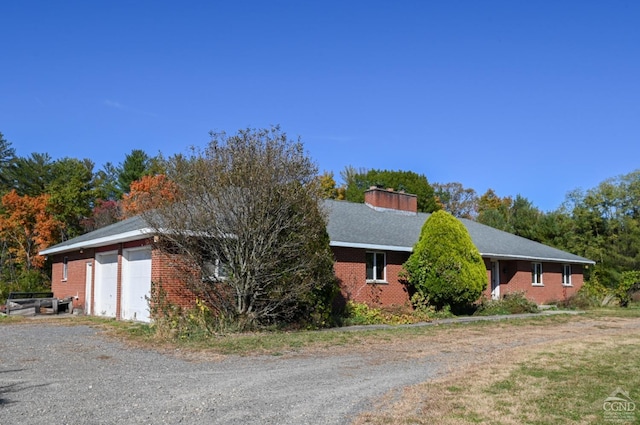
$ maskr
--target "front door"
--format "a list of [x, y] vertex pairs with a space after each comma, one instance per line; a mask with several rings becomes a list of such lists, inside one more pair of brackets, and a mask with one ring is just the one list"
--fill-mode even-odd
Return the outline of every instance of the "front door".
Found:
[[491, 261], [491, 296], [493, 300], [498, 300], [500, 297], [500, 272], [499, 261]]

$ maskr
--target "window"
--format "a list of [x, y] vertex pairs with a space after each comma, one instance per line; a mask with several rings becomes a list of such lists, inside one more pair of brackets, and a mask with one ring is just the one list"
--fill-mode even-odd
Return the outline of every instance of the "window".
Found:
[[68, 278], [68, 258], [66, 255], [63, 259], [62, 279], [64, 281], [66, 281]]
[[225, 263], [218, 259], [213, 259], [209, 260], [205, 260], [203, 266], [203, 276], [202, 280], [209, 281], [219, 281], [228, 278], [229, 274], [228, 268]]
[[386, 257], [385, 253], [381, 252], [366, 252], [366, 277], [367, 281], [376, 282], [386, 282], [386, 276], [385, 272], [386, 266]]
[[564, 266], [563, 264], [562, 280], [562, 284], [565, 286], [572, 286], [571, 277], [571, 265], [567, 264], [565, 264]]
[[537, 285], [541, 286], [543, 285], [542, 276], [542, 263], [532, 263], [532, 285]]

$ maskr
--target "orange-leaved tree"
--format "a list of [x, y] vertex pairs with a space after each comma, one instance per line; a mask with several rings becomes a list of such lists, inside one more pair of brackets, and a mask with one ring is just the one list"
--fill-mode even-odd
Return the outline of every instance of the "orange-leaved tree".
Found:
[[2, 208], [0, 214], [0, 237], [6, 241], [10, 255], [15, 262], [26, 270], [43, 267], [45, 259], [38, 255], [39, 251], [56, 242], [56, 239], [64, 225], [61, 221], [57, 220], [48, 210], [49, 200], [49, 194], [44, 194], [33, 197], [28, 195], [20, 196], [13, 190], [2, 197]]
[[163, 174], [144, 176], [140, 179], [131, 183], [129, 193], [124, 195], [121, 204], [123, 214], [125, 218], [131, 217], [142, 213], [168, 204], [175, 201], [178, 196], [178, 189], [176, 185]]

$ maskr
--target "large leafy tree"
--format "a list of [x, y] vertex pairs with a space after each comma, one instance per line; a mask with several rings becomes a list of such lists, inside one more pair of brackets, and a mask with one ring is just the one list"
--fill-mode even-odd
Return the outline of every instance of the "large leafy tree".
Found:
[[470, 188], [464, 188], [462, 184], [457, 182], [452, 182], [443, 184], [437, 183], [432, 184], [438, 201], [442, 204], [444, 210], [459, 218], [465, 218], [472, 219], [477, 216], [478, 204], [478, 197], [476, 191]]
[[488, 189], [478, 200], [478, 213], [476, 220], [481, 223], [505, 231], [510, 231], [509, 220], [510, 210], [514, 200], [510, 197], [500, 198], [493, 189]]
[[178, 186], [170, 180], [164, 174], [152, 175], [144, 176], [139, 180], [132, 182], [130, 188], [130, 192], [124, 195], [121, 204], [123, 215], [125, 218], [135, 216], [147, 211], [157, 209], [165, 205], [173, 203], [178, 197]]
[[420, 295], [439, 307], [447, 305], [454, 306], [459, 306], [476, 301], [488, 284], [486, 269], [482, 258], [464, 225], [457, 219], [445, 211], [437, 211], [428, 218], [423, 226], [419, 239], [410, 257], [404, 265], [405, 273], [408, 281]]
[[640, 170], [628, 174], [606, 180], [596, 187], [586, 191], [576, 190], [569, 193], [561, 208], [554, 214], [562, 220], [562, 227], [552, 236], [557, 246], [595, 260], [597, 264], [590, 273], [595, 272], [602, 283], [609, 287], [615, 288], [622, 279], [623, 271], [640, 270]]
[[318, 177], [323, 197], [327, 199], [336, 199], [340, 200], [344, 199], [344, 190], [337, 187], [333, 172], [329, 172], [325, 171], [323, 174]]
[[130, 153], [126, 155], [124, 161], [115, 166], [112, 162], [108, 162], [96, 173], [95, 178], [96, 194], [99, 199], [106, 200], [119, 200], [126, 194], [130, 192], [132, 183], [139, 180], [145, 176], [151, 176], [159, 174], [166, 174], [166, 161], [160, 152], [154, 157], [150, 157], [147, 153], [139, 149], [133, 149]]
[[[285, 321], [324, 321], [335, 289], [332, 255], [326, 230], [326, 218], [320, 206], [322, 195], [315, 164], [305, 155], [301, 141], [292, 141], [277, 126], [269, 129], [245, 129], [232, 136], [214, 132], [209, 146], [188, 156], [178, 155], [168, 161], [168, 178], [176, 184], [178, 196], [175, 201], [143, 214], [148, 223], [161, 235], [159, 247], [169, 257], [179, 254], [179, 258], [189, 260], [185, 263], [177, 262], [172, 266], [194, 291], [216, 311], [244, 326]], [[194, 266], [200, 272], [196, 274], [181, 269], [181, 263], [189, 269]]]
[[91, 215], [91, 209], [95, 202], [95, 196], [93, 166], [93, 162], [87, 159], [81, 160], [73, 158], [64, 158], [54, 162], [51, 166], [51, 180], [45, 188], [50, 197], [49, 202], [50, 208], [57, 219], [65, 224], [63, 233], [60, 235], [60, 239], [65, 240], [83, 233], [82, 221]]
[[2, 211], [0, 215], [0, 237], [6, 244], [11, 260], [25, 270], [40, 268], [44, 265], [44, 258], [38, 255], [38, 252], [53, 243], [64, 224], [58, 220], [48, 211], [49, 195], [45, 194], [34, 197], [27, 195], [20, 195], [13, 190], [2, 197]]
[[357, 170], [349, 166], [341, 173], [345, 186], [345, 199], [352, 202], [364, 202], [364, 192], [372, 186], [402, 190], [417, 195], [418, 211], [425, 212], [432, 212], [441, 208], [435, 197], [434, 190], [427, 180], [426, 176], [410, 171], [404, 171], [378, 170], [374, 169], [368, 170]]
[[537, 208], [526, 198], [518, 194], [514, 200], [511, 196], [502, 198], [496, 195], [491, 188], [486, 193], [481, 196], [478, 201], [478, 213], [476, 220], [480, 223], [536, 241], [543, 241], [545, 237], [541, 228], [544, 214]]
[[109, 200], [97, 199], [92, 209], [90, 216], [84, 218], [81, 222], [82, 229], [87, 232], [95, 230], [117, 222], [122, 219], [122, 213], [120, 203], [114, 200]]
[[116, 186], [119, 199], [124, 194], [129, 192], [130, 190], [131, 183], [142, 178], [143, 176], [151, 174], [152, 160], [143, 150], [135, 149], [125, 156], [125, 160], [117, 167], [117, 182]]
[[94, 174], [94, 182], [96, 193], [96, 198], [105, 201], [111, 200], [116, 201], [122, 196], [122, 192], [118, 189], [118, 167], [108, 161], [103, 167]]
[[10, 169], [6, 171], [7, 177], [10, 181], [9, 185], [10, 189], [15, 189], [19, 195], [37, 196], [47, 192], [47, 187], [52, 180], [53, 176], [52, 169], [53, 161], [49, 154], [43, 153], [33, 153], [27, 157], [19, 157], [12, 161]]
[[8, 189], [13, 190], [20, 196], [27, 196], [34, 198], [47, 194], [48, 210], [55, 215], [56, 219], [65, 225], [61, 227], [62, 232], [56, 236], [57, 241], [63, 240], [76, 236], [82, 232], [81, 221], [90, 215], [91, 209], [95, 199], [93, 164], [89, 159], [62, 158], [54, 161], [47, 153], [33, 153], [27, 157], [17, 157], [11, 163], [5, 177], [8, 181]]

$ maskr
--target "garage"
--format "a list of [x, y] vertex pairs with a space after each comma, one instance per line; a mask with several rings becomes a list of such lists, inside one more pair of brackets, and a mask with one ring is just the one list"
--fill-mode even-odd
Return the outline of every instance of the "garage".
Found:
[[151, 250], [148, 246], [143, 248], [123, 250], [122, 278], [121, 307], [120, 313], [121, 319], [148, 322], [150, 321], [150, 316], [148, 302], [150, 296], [151, 282]]
[[117, 295], [118, 251], [96, 254], [95, 287], [93, 314], [108, 317], [116, 317]]

